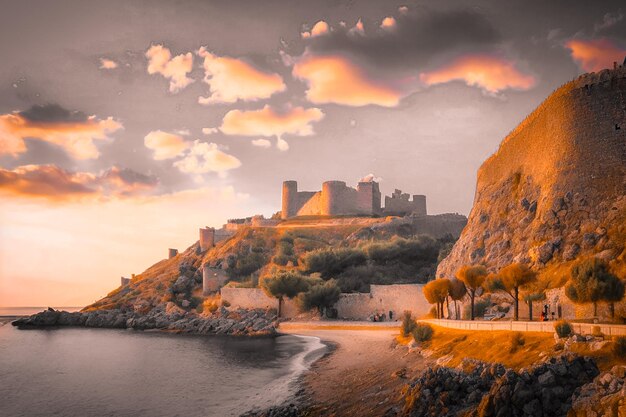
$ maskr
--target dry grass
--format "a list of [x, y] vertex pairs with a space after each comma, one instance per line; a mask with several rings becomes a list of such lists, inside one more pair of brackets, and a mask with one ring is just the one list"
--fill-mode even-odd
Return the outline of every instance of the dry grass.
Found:
[[446, 366], [454, 367], [459, 365], [466, 358], [471, 358], [487, 362], [496, 362], [517, 370], [530, 365], [542, 359], [544, 355], [554, 353], [554, 339], [552, 333], [527, 332], [523, 334], [524, 344], [519, 346], [512, 352], [511, 345], [511, 340], [517, 338], [516, 332], [508, 331], [466, 331], [433, 326], [435, 330], [431, 341], [424, 344], [424, 347], [433, 352], [434, 357], [452, 356]]

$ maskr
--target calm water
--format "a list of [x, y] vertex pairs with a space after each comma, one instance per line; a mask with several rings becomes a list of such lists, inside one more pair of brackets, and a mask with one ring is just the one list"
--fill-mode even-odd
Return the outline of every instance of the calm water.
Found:
[[0, 416], [232, 416], [256, 407], [263, 407], [282, 402], [292, 392], [294, 379], [313, 360], [323, 353], [324, 348], [317, 339], [292, 336], [258, 339], [179, 335], [124, 330], [69, 328], [42, 330], [18, 330], [9, 324], [0, 327]]

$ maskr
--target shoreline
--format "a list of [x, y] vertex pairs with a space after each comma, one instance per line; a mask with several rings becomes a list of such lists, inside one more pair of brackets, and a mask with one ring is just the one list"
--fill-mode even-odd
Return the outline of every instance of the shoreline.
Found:
[[400, 404], [399, 399], [400, 391], [411, 378], [419, 374], [431, 362], [420, 355], [408, 355], [405, 347], [397, 345], [394, 337], [399, 334], [399, 322], [390, 322], [383, 325], [379, 324], [340, 322], [283, 322], [278, 329], [280, 334], [314, 337], [319, 338], [327, 347], [326, 353], [312, 362], [296, 381], [298, 388], [297, 394], [290, 399], [290, 404], [284, 403], [280, 406], [251, 416], [296, 416], [303, 411], [305, 415], [320, 416], [330, 413], [335, 416], [370, 415], [383, 415], [391, 411], [398, 413]]

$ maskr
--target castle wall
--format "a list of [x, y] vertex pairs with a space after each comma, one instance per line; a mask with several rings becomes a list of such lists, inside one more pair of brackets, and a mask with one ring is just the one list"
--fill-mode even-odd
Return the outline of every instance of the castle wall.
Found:
[[314, 216], [322, 214], [321, 205], [321, 192], [315, 192], [309, 198], [309, 193], [304, 193], [298, 196], [300, 202], [301, 199], [303, 202], [296, 214], [298, 216]]
[[[422, 292], [423, 284], [398, 284], [394, 285], [372, 285], [370, 293], [341, 294], [340, 298], [335, 307], [338, 311], [338, 317], [343, 319], [360, 320], [368, 320], [370, 316], [377, 312], [388, 315], [391, 310], [395, 318], [400, 319], [404, 311], [411, 311], [415, 317], [421, 317], [428, 313], [430, 306], [425, 299]], [[224, 287], [220, 290], [222, 301], [228, 302], [232, 308], [243, 308], [247, 309], [260, 308], [278, 308], [278, 300], [268, 296], [259, 288], [240, 288]], [[299, 314], [295, 301], [290, 299], [284, 299], [281, 317], [290, 318]]]
[[411, 200], [409, 195], [396, 189], [392, 195], [393, 196], [385, 196], [385, 202], [384, 213], [388, 215], [401, 215], [413, 214], [421, 216], [427, 215], [426, 202], [426, 196], [422, 195], [413, 195]]
[[456, 238], [458, 238], [467, 223], [467, 219], [465, 216], [456, 214], [443, 214], [439, 215], [415, 216], [411, 218], [412, 223], [414, 227], [414, 231], [419, 234], [427, 234], [435, 238], [443, 237], [449, 234]]
[[173, 248], [169, 248], [168, 251], [168, 259], [174, 258], [174, 257], [178, 255], [178, 250]]
[[121, 285], [122, 287], [126, 286], [130, 284], [131, 280], [130, 278], [121, 277]]

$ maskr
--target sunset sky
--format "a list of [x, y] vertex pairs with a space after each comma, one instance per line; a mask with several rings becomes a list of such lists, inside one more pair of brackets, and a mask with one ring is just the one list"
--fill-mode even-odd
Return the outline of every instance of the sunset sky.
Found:
[[281, 182], [288, 179], [298, 180], [301, 189], [318, 190], [324, 180], [337, 179], [353, 184], [368, 173], [380, 178], [383, 195], [397, 188], [412, 194], [426, 194], [429, 213], [458, 212], [468, 215], [473, 199], [476, 170], [512, 129], [554, 89], [582, 73], [610, 67], [626, 57], [626, 9], [621, 2], [523, 1], [432, 1], [184, 1], [0, 1], [0, 306], [81, 306], [96, 300], [119, 285], [119, 277], [138, 273], [166, 256], [168, 246], [183, 250], [197, 240], [199, 226], [219, 226], [229, 218], [274, 213], [280, 209]]

